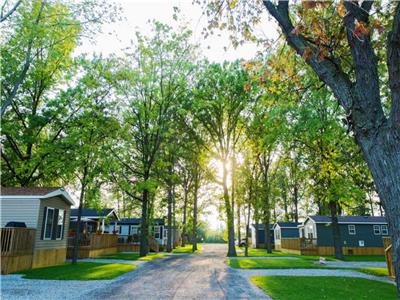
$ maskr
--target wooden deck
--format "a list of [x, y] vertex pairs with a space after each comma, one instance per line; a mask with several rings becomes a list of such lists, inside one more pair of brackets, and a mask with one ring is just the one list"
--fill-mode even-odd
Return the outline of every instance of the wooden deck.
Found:
[[1, 273], [6, 274], [16, 272], [22, 270], [31, 268], [32, 265], [35, 235], [35, 229], [27, 228], [0, 228], [1, 252]]

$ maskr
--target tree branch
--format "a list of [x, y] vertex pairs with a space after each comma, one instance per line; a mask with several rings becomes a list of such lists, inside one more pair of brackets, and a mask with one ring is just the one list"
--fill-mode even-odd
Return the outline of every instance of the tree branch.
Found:
[[288, 43], [299, 55], [304, 57], [304, 52], [311, 50], [312, 54], [310, 57], [305, 59], [306, 63], [311, 66], [321, 80], [328, 85], [340, 103], [347, 113], [351, 112], [353, 104], [352, 84], [349, 78], [342, 70], [339, 64], [332, 63], [333, 61], [337, 61], [337, 59], [327, 60], [329, 59], [320, 60], [318, 49], [307, 41], [301, 34], [296, 35], [293, 31], [294, 27], [290, 19], [289, 12], [289, 1], [279, 1], [277, 5], [268, 0], [264, 0], [263, 3], [267, 10], [275, 19], [278, 23]]

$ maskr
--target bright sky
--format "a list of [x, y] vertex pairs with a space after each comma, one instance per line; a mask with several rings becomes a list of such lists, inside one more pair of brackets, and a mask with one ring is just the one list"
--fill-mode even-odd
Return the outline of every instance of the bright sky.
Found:
[[[235, 49], [234, 49], [229, 39], [229, 34], [227, 31], [219, 32], [206, 39], [201, 35], [202, 30], [207, 24], [207, 19], [199, 5], [192, 4], [192, 0], [176, 1], [178, 0], [114, 0], [123, 8], [123, 20], [115, 23], [105, 25], [103, 28], [103, 33], [98, 35], [94, 39], [95, 43], [86, 40], [77, 52], [88, 53], [101, 53], [105, 55], [121, 53], [121, 49], [128, 47], [134, 38], [134, 34], [138, 29], [142, 34], [150, 33], [150, 29], [147, 22], [154, 19], [171, 25], [175, 23], [172, 17], [173, 13], [173, 7], [177, 7], [181, 10], [181, 15], [193, 32], [193, 42], [200, 43], [202, 54], [211, 61], [222, 62], [225, 60], [234, 60], [240, 58], [249, 59], [254, 57], [258, 51], [264, 50], [252, 43], [248, 43]], [[275, 24], [267, 20], [267, 14], [265, 14], [264, 22], [261, 23], [258, 31], [267, 36], [273, 38], [277, 36]], [[223, 50], [226, 46], [227, 51]]]
[[[219, 32], [205, 40], [201, 33], [203, 28], [206, 27], [208, 21], [200, 6], [192, 4], [192, 0], [179, 1], [169, 0], [114, 0], [122, 7], [123, 13], [122, 20], [115, 23], [105, 25], [101, 33], [94, 37], [92, 41], [86, 40], [83, 43], [78, 49], [77, 53], [96, 53], [105, 56], [112, 54], [122, 54], [122, 49], [129, 47], [136, 31], [140, 31], [143, 34], [150, 34], [150, 28], [148, 24], [148, 20], [157, 20], [170, 25], [176, 23], [173, 19], [173, 8], [178, 7], [181, 12], [180, 18], [186, 21], [189, 27], [193, 32], [193, 43], [200, 44], [201, 54], [211, 61], [222, 62], [225, 60], [248, 59], [255, 58], [257, 51], [263, 51], [263, 48], [257, 48], [256, 44], [248, 43], [234, 49], [229, 39], [229, 31]], [[214, 229], [220, 228], [223, 223], [219, 218], [216, 206], [212, 205], [207, 208], [207, 212], [202, 218]], [[264, 36], [275, 39], [277, 37], [276, 26], [273, 22], [268, 21], [267, 14], [265, 14], [259, 28], [256, 29]], [[216, 199], [200, 199], [200, 201], [214, 202]], [[210, 197], [210, 193], [200, 193], [205, 197]]]

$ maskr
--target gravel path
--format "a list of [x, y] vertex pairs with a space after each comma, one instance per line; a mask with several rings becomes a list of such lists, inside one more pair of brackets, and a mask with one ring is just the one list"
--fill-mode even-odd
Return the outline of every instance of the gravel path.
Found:
[[[1, 291], [0, 300], [34, 300], [38, 299], [53, 300], [64, 299], [68, 300], [121, 299], [149, 300], [156, 299], [271, 299], [262, 291], [249, 282], [249, 277], [255, 275], [317, 276], [324, 276], [359, 277], [395, 284], [390, 279], [366, 274], [350, 270], [298, 269], [260, 270], [232, 269], [226, 263], [226, 245], [216, 244], [205, 244], [201, 254], [193, 255], [171, 255], [152, 261], [138, 261], [91, 259], [84, 260], [113, 263], [137, 264], [138, 268], [113, 280], [77, 281], [38, 280], [22, 279], [20, 275], [4, 275], [0, 276]], [[385, 263], [365, 262], [328, 262], [329, 266], [352, 267], [381, 267]], [[252, 259], [299, 259], [294, 257], [252, 257]], [[237, 259], [245, 259], [245, 257], [238, 257]]]
[[5, 300], [40, 300], [47, 299], [45, 300], [56, 299], [80, 299], [82, 295], [88, 293], [93, 290], [95, 290], [111, 284], [112, 280], [80, 281], [45, 280], [33, 280], [21, 278], [21, 275], [1, 275], [1, 294], [0, 299]]
[[332, 267], [338, 267], [357, 268], [370, 268], [368, 267], [377, 268], [385, 268], [387, 267], [386, 262], [349, 262], [331, 261], [327, 261], [326, 264], [327, 266]]
[[[194, 255], [172, 255], [162, 259], [141, 263], [138, 269], [127, 273], [114, 280], [84, 281], [70, 281], [36, 280], [22, 279], [20, 275], [1, 275], [1, 299], [7, 300], [38, 299], [53, 300], [60, 299], [77, 300], [106, 299], [133, 299], [137, 300], [144, 299], [148, 300], [155, 299], [270, 299], [264, 292], [252, 285], [238, 270], [228, 267], [226, 263], [226, 245], [204, 245], [202, 254]], [[123, 262], [118, 260], [103, 260], [107, 262]], [[104, 261], [99, 259], [91, 259], [87, 261]], [[122, 263], [131, 263], [126, 260]]]
[[395, 285], [395, 282], [386, 277], [376, 276], [371, 275], [355, 271], [350, 270], [320, 269], [237, 269], [244, 277], [257, 276], [327, 276], [350, 277], [355, 277], [364, 278], [372, 280], [390, 283]]
[[96, 290], [86, 295], [84, 295], [85, 299], [98, 299], [102, 298], [111, 299], [225, 299], [270, 299], [266, 294], [256, 287], [251, 285], [247, 279], [240, 272], [227, 266], [224, 262], [226, 259], [226, 245], [216, 245], [205, 245], [201, 254], [197, 255], [171, 256], [165, 259], [152, 261], [144, 265], [135, 272], [131, 272], [127, 274], [120, 280], [112, 283], [103, 289]]

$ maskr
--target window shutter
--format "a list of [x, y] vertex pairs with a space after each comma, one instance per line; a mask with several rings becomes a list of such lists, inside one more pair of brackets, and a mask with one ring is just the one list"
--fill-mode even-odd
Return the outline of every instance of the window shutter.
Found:
[[160, 225], [160, 239], [163, 239], [163, 226]]
[[44, 238], [46, 223], [45, 225], [47, 212], [47, 207], [44, 207], [43, 220], [42, 219], [41, 235], [41, 240], [45, 239]]
[[59, 209], [54, 208], [56, 209], [54, 209], [53, 224], [52, 229], [51, 240], [55, 240], [56, 239], [57, 225], [58, 221], [58, 217]]
[[63, 222], [63, 224], [61, 236], [61, 239], [64, 239], [65, 226], [66, 218], [66, 208], [64, 211]]

